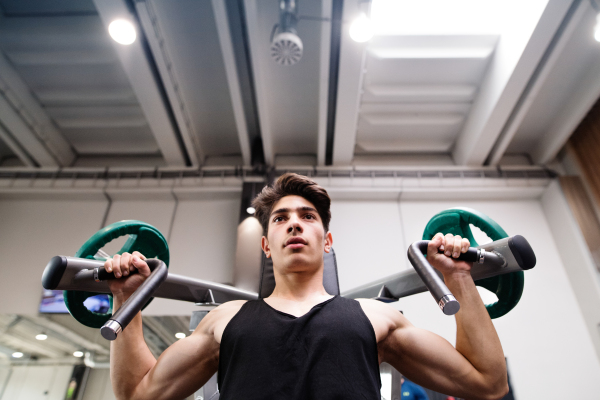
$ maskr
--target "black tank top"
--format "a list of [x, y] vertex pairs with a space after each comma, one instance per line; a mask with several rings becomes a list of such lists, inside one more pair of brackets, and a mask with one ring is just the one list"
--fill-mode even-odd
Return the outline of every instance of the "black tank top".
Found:
[[380, 400], [380, 378], [377, 345], [374, 329], [357, 301], [336, 296], [315, 306], [306, 314], [298, 318], [275, 309], [262, 300], [248, 301], [231, 320], [224, 331], [220, 347], [218, 383], [221, 394], [220, 400], [344, 400], [353, 399]]

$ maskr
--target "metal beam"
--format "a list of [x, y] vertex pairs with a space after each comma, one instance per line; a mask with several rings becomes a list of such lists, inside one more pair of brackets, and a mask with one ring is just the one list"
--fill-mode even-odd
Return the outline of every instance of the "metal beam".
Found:
[[35, 167], [36, 163], [24, 149], [20, 145], [4, 127], [0, 122], [0, 138], [11, 150], [19, 159], [25, 166], [31, 167]]
[[[498, 139], [491, 151], [486, 163], [490, 165], [497, 165], [511, 142], [553, 69], [586, 13], [593, 11], [589, 2], [574, 2], [552, 42], [525, 90]], [[533, 156], [535, 163], [545, 163], [551, 160], [569, 137], [575, 127], [594, 103], [600, 90], [600, 82], [596, 83], [599, 69], [595, 68], [592, 80], [585, 80], [585, 87], [589, 90], [577, 91], [578, 95], [575, 100], [576, 105], [569, 101], [565, 108], [569, 110], [569, 124], [554, 124], [553, 129], [559, 128], [559, 132], [554, 134], [549, 132], [545, 135], [546, 139], [540, 142], [534, 152], [537, 156]], [[551, 158], [545, 157], [545, 153], [551, 153]], [[587, 106], [581, 107], [582, 100]]]
[[[326, 162], [327, 138], [328, 100], [330, 72], [331, 46], [331, 40], [332, 22], [321, 22], [320, 68], [319, 75], [319, 100], [318, 123], [317, 165], [324, 166]], [[322, 17], [332, 19], [332, 0], [322, 0]]]
[[251, 59], [256, 98], [264, 155], [266, 164], [274, 166], [275, 156], [273, 145], [273, 139], [274, 133], [271, 125], [270, 106], [268, 101], [267, 90], [265, 83], [269, 78], [265, 76], [265, 68], [260, 64], [265, 63], [259, 55], [265, 53], [262, 48], [255, 48], [259, 46], [267, 46], [268, 44], [262, 42], [259, 33], [261, 28], [258, 24], [258, 5], [257, 0], [245, 0], [244, 3], [246, 15], [246, 21], [248, 33], [250, 53], [255, 55]]
[[[0, 120], [6, 129], [36, 163], [42, 166], [71, 166], [76, 156], [69, 144], [53, 123], [37, 100], [32, 96], [31, 91], [7, 59], [0, 52]], [[31, 163], [22, 159], [27, 165]]]
[[349, 22], [356, 18], [361, 10], [361, 1], [357, 0], [343, 2], [343, 21], [349, 21], [342, 25], [337, 96], [335, 116], [335, 122], [333, 144], [333, 165], [348, 165], [352, 162], [356, 142], [358, 117], [364, 71], [364, 65], [366, 57], [366, 43], [358, 43], [351, 39], [349, 33]]
[[241, 90], [236, 65], [235, 57], [226, 9], [225, 0], [212, 0], [212, 5], [216, 23], [218, 34], [229, 89], [240, 146], [241, 151], [244, 162], [247, 166], [251, 164], [251, 148], [249, 132], [244, 110]]
[[[181, 140], [172, 122], [169, 108], [161, 92], [161, 84], [156, 79], [151, 61], [147, 58], [143, 43], [142, 31], [138, 25], [137, 30], [138, 37], [135, 42], [127, 46], [119, 44], [111, 40], [131, 85], [135, 93], [163, 156], [168, 165], [175, 166], [186, 166], [186, 157]], [[103, 22], [106, 27], [115, 19], [127, 19], [137, 27], [136, 18], [129, 10], [126, 0], [94, 0], [94, 3]]]
[[533, 162], [537, 164], [545, 164], [551, 162], [556, 156], [580, 123], [598, 99], [600, 88], [600, 62], [597, 62], [590, 66], [589, 71], [579, 85], [578, 90], [573, 92], [578, 94], [571, 98], [570, 102], [566, 104], [549, 132], [547, 132], [548, 140], [541, 141], [539, 145], [531, 154]]
[[179, 89], [180, 85], [173, 65], [165, 44], [154, 10], [150, 1], [144, 2], [136, 2], [136, 8], [142, 25], [155, 60], [160, 74], [165, 85], [166, 93], [171, 104], [175, 105], [173, 108], [173, 112], [178, 125], [191, 162], [193, 166], [197, 166], [203, 163], [205, 156], [197, 134], [191, 122], [187, 108], [182, 95]]
[[[490, 153], [509, 117], [547, 48], [568, 11], [572, 2], [561, 0], [549, 0], [543, 12], [521, 54], [516, 58], [514, 52], [519, 43], [510, 42], [509, 35], [503, 35], [498, 44], [495, 53], [490, 62], [487, 73], [480, 87], [479, 92], [465, 125], [456, 142], [452, 153], [456, 164], [461, 165], [482, 165]], [[513, 62], [515, 67], [510, 67]]]

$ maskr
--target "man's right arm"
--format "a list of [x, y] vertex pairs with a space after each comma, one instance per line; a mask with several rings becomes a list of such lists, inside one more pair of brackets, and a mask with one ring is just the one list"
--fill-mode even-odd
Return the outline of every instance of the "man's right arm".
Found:
[[158, 360], [155, 360], [143, 339], [141, 315], [140, 312], [128, 326], [111, 345], [111, 379], [116, 398], [120, 400], [151, 399], [156, 400], [165, 399], [182, 399], [192, 394], [204, 384], [216, 371], [218, 366], [219, 347], [210, 328], [215, 324], [210, 317], [211, 312], [199, 325], [195, 331], [189, 337], [179, 340], [165, 350]]
[[[186, 398], [203, 385], [218, 369], [219, 343], [215, 337], [215, 331], [222, 323], [224, 318], [231, 318], [232, 308], [228, 303], [210, 312], [201, 322], [193, 333], [188, 337], [178, 341], [172, 345], [156, 360], [144, 341], [141, 312], [137, 314], [127, 327], [111, 345], [110, 354], [111, 378], [113, 389], [118, 400], [152, 399], [154, 400]], [[142, 254], [135, 252], [131, 254], [117, 255], [105, 263], [105, 268], [110, 272], [114, 272], [117, 278], [130, 276], [126, 279], [116, 279], [109, 282], [114, 299], [113, 306], [117, 310], [144, 280], [151, 274]], [[139, 273], [129, 276], [132, 269], [138, 269]]]

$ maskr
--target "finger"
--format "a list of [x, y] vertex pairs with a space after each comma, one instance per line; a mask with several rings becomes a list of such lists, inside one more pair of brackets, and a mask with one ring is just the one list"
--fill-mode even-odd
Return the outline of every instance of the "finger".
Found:
[[460, 255], [461, 250], [462, 238], [460, 235], [456, 235], [455, 237], [454, 235], [453, 248], [453, 252], [452, 257], [454, 258], [458, 258]]
[[439, 236], [439, 237], [441, 241], [441, 245], [437, 248], [441, 251], [444, 251], [445, 248], [444, 243], [444, 237], [443, 233], [439, 232], [433, 237], [435, 237]]
[[131, 254], [130, 254], [126, 252], [121, 255], [121, 263], [120, 261], [121, 267], [121, 272], [123, 276], [128, 276], [130, 271], [130, 268]]
[[133, 266], [137, 269], [142, 276], [147, 277], [150, 275], [151, 271], [146, 262], [137, 255], [133, 255], [132, 258], [132, 262]]
[[132, 256], [137, 256], [142, 260], [146, 260], [146, 258], [143, 254], [138, 251], [134, 251], [132, 254]]
[[122, 276], [120, 263], [121, 256], [118, 254], [117, 254], [113, 256], [112, 261], [113, 272], [115, 277], [118, 278], [120, 278]]
[[113, 264], [112, 266], [113, 261], [112, 258], [110, 258], [105, 261], [104, 266], [105, 270], [109, 273], [112, 272], [113, 268]]
[[428, 245], [427, 251], [427, 255], [433, 255], [438, 253], [438, 250], [443, 243], [443, 234], [441, 233], [437, 233], [431, 240]]
[[470, 242], [468, 239], [464, 238], [463, 237], [461, 244], [461, 251], [462, 253], [466, 253], [470, 246]]
[[454, 244], [454, 239], [453, 241], [454, 236], [452, 234], [448, 234], [444, 237], [445, 243], [445, 247], [444, 254], [449, 257], [452, 255]]

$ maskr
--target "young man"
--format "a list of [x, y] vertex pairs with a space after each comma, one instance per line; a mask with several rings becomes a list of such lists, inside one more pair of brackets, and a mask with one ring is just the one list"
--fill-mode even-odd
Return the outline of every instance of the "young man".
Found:
[[[276, 285], [272, 295], [262, 300], [228, 302], [210, 312], [190, 336], [173, 344], [156, 361], [143, 340], [141, 314], [136, 317], [111, 345], [111, 379], [117, 399], [183, 399], [199, 388], [218, 370], [221, 400], [238, 399], [277, 400], [282, 399], [380, 399], [379, 364], [385, 360], [414, 382], [442, 393], [470, 399], [498, 399], [508, 391], [506, 366], [500, 341], [469, 273], [471, 265], [455, 259], [470, 246], [468, 241], [457, 236], [437, 234], [429, 245], [427, 258], [443, 275], [446, 284], [462, 305], [456, 316], [457, 328], [456, 348], [439, 336], [413, 326], [402, 314], [388, 305], [369, 299], [354, 300], [328, 295], [323, 286], [323, 251], [329, 252], [334, 239], [329, 231], [330, 201], [326, 191], [308, 178], [293, 174], [284, 174], [271, 187], [266, 187], [254, 202], [257, 217], [263, 225], [262, 250], [272, 259]], [[143, 255], [136, 253], [113, 257], [104, 264], [118, 279], [109, 281], [116, 310], [150, 274]], [[141, 273], [128, 276], [133, 267]]]

